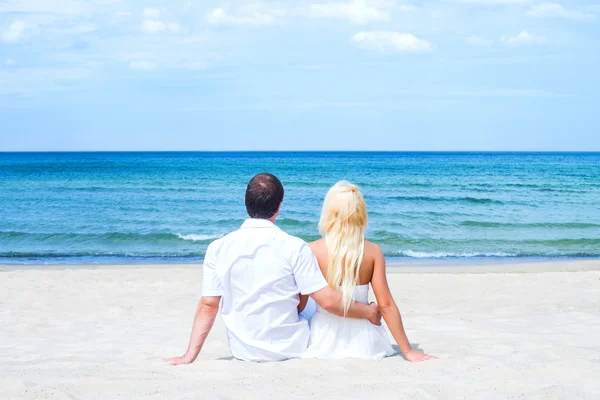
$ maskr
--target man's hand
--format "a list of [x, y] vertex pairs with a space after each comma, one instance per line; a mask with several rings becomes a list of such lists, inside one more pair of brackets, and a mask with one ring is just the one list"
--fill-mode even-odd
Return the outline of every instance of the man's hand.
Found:
[[185, 354], [184, 356], [169, 358], [164, 359], [164, 361], [169, 363], [174, 366], [179, 365], [191, 364], [195, 360]]
[[377, 304], [373, 302], [371, 302], [368, 306], [370, 310], [372, 315], [370, 315], [368, 319], [371, 323], [375, 325], [379, 326], [383, 323], [381, 322], [382, 316], [380, 310]]
[[221, 296], [203, 296], [198, 305], [195, 315], [189, 344], [187, 352], [182, 357], [168, 358], [164, 360], [172, 365], [190, 364], [194, 362], [200, 352], [205, 341], [213, 325], [215, 319], [218, 313], [218, 309], [221, 298]]
[[438, 359], [438, 357], [426, 354], [424, 352], [417, 350], [411, 349], [411, 350], [407, 352], [404, 356], [408, 362], [420, 362], [428, 360], [437, 359]]

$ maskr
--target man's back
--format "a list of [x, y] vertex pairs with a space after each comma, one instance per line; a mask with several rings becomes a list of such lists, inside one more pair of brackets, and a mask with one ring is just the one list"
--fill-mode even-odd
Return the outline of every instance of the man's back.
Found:
[[251, 361], [273, 361], [300, 357], [307, 347], [310, 334], [307, 321], [298, 316], [299, 293], [310, 294], [327, 286], [314, 256], [305, 242], [287, 234], [265, 219], [247, 219], [240, 229], [212, 243], [207, 250], [204, 266], [204, 296], [222, 296], [221, 314], [226, 325], [230, 349], [235, 358]]

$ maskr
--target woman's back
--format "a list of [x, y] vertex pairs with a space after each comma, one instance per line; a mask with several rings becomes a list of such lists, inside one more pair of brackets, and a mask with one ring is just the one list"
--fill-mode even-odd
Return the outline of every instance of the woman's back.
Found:
[[[375, 258], [377, 247], [371, 242], [364, 240], [364, 254], [359, 273], [359, 277], [357, 285], [366, 285], [370, 284], [373, 275]], [[324, 276], [327, 276], [328, 260], [328, 251], [325, 239], [320, 239], [309, 244], [312, 251], [315, 255], [319, 264], [320, 269]]]
[[[322, 309], [318, 308], [311, 321], [311, 337], [309, 346], [304, 356], [308, 358], [333, 359], [349, 358], [368, 359], [381, 359], [394, 353], [387, 331], [384, 327], [374, 325], [365, 320], [338, 317]], [[364, 255], [353, 297], [355, 301], [368, 304], [369, 286], [373, 275], [376, 245], [365, 241], [364, 246]], [[326, 241], [322, 239], [310, 244], [311, 248], [317, 259], [323, 275], [327, 277], [328, 257]]]
[[[319, 224], [319, 231], [324, 238], [310, 244], [311, 248], [317, 259], [321, 270], [329, 285], [341, 292], [343, 309], [348, 310], [354, 301], [368, 303], [369, 283], [372, 288], [382, 315], [394, 339], [405, 358], [410, 361], [422, 361], [435, 358], [420, 351], [413, 349], [406, 335], [400, 313], [391, 293], [387, 280], [384, 254], [378, 246], [365, 240], [364, 236], [368, 220], [366, 204], [357, 186], [345, 181], [338, 181], [328, 192], [324, 201]], [[388, 334], [385, 328], [373, 325], [366, 320], [361, 320], [337, 317], [319, 308], [311, 320], [311, 338], [305, 357], [378, 359], [393, 354]]]

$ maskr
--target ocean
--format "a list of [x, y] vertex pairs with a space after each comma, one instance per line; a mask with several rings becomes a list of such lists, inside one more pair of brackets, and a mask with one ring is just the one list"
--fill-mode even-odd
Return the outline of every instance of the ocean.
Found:
[[245, 218], [244, 194], [247, 181], [258, 172], [273, 172], [283, 181], [285, 196], [278, 224], [282, 229], [307, 241], [319, 238], [317, 225], [323, 199], [329, 187], [342, 178], [359, 185], [367, 202], [369, 217], [368, 239], [379, 244], [389, 260], [442, 260], [600, 257], [600, 153], [488, 153], [384, 152], [83, 152], [79, 153], [0, 153], [0, 264], [67, 264], [188, 263], [201, 261], [209, 242], [239, 227]]

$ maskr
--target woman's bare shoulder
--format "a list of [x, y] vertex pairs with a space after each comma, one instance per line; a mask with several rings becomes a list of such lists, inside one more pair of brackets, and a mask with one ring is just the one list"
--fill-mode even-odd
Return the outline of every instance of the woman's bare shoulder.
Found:
[[365, 240], [365, 257], [370, 259], [373, 260], [381, 256], [383, 253], [380, 247], [375, 243]]
[[325, 240], [323, 238], [312, 242], [308, 243], [313, 253], [318, 254], [323, 252], [327, 252]]

